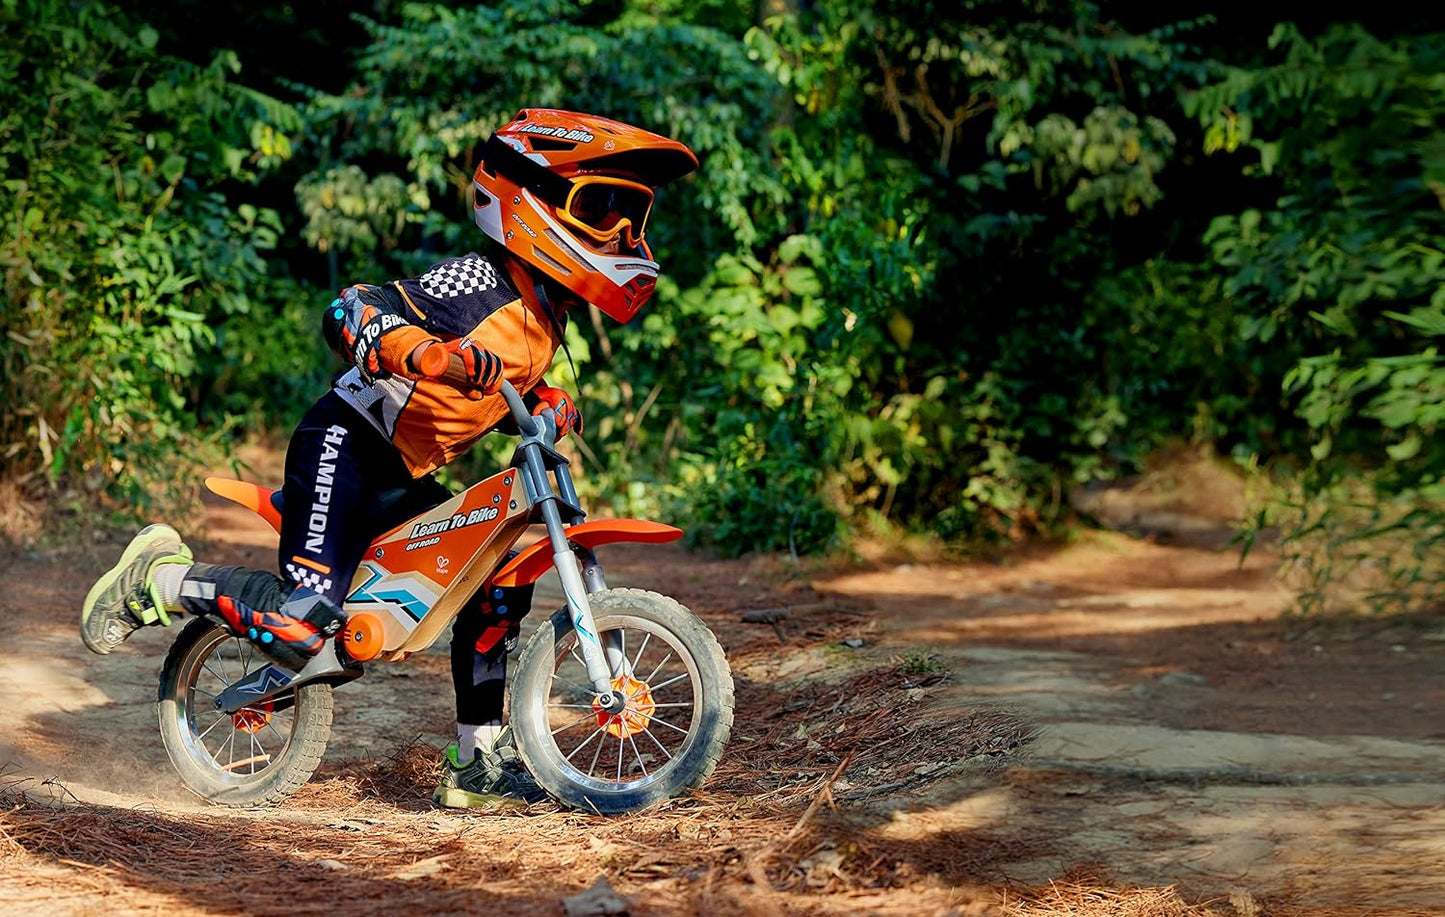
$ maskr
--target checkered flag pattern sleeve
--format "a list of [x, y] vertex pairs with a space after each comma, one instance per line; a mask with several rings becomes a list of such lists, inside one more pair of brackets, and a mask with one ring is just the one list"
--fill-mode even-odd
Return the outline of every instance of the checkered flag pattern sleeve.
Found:
[[426, 293], [439, 299], [448, 299], [492, 289], [498, 285], [498, 276], [492, 264], [480, 258], [467, 257], [442, 262], [418, 278], [417, 282]]
[[319, 592], [330, 592], [333, 585], [331, 578], [322, 575], [315, 571], [305, 568], [293, 563], [287, 563], [285, 567], [290, 579], [298, 586], [310, 588]]

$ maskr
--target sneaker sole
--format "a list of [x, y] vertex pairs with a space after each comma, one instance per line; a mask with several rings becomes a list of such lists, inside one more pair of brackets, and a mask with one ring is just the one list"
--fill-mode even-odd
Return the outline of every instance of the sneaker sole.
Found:
[[433, 802], [442, 807], [455, 809], [470, 808], [491, 811], [513, 811], [526, 808], [529, 804], [522, 800], [490, 794], [480, 794], [453, 787], [438, 787], [433, 794]]
[[80, 621], [80, 631], [83, 643], [91, 652], [101, 655], [109, 654], [113, 648], [102, 647], [92, 643], [85, 626], [90, 617], [101, 594], [113, 584], [123, 570], [127, 568], [151, 543], [134, 539], [122, 555], [119, 561], [94, 584], [87, 594], [83, 603]]

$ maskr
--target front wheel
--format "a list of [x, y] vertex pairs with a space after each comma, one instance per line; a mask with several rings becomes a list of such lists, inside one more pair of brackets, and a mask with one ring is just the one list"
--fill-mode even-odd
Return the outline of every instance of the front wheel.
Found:
[[158, 713], [162, 742], [184, 785], [210, 802], [231, 806], [251, 806], [277, 803], [303, 786], [317, 769], [329, 737], [333, 706], [331, 686], [314, 683], [287, 690], [230, 715], [215, 709], [214, 702], [223, 690], [269, 662], [264, 656], [211, 619], [200, 617], [186, 624], [170, 649], [160, 673]]
[[577, 642], [578, 634], [565, 610], [559, 611], [533, 635], [519, 658], [511, 689], [511, 723], [522, 759], [538, 783], [566, 806], [602, 814], [636, 812], [701, 785], [718, 764], [733, 722], [734, 686], [724, 652], [704, 623], [674, 599], [639, 589], [612, 589], [589, 596], [599, 636], [624, 659], [625, 673], [614, 678], [613, 687], [628, 697], [626, 710], [613, 716], [597, 708]]

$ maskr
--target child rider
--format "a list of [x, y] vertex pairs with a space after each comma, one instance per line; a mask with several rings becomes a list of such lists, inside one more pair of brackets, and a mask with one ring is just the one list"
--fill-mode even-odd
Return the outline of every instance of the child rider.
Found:
[[[322, 326], [329, 345], [352, 367], [309, 409], [289, 441], [286, 457], [278, 576], [270, 572], [196, 562], [174, 528], [160, 523], [143, 528], [85, 597], [79, 630], [88, 649], [108, 654], [141, 625], [169, 624], [171, 613], [210, 614], [287, 668], [299, 669], [345, 624], [344, 603], [363, 551], [374, 537], [453, 496], [431, 475], [511, 415], [496, 389], [504, 377], [522, 393], [534, 412], [554, 410], [559, 437], [583, 425], [571, 398], [542, 379], [561, 343], [567, 311], [588, 302], [617, 321], [628, 321], [650, 299], [659, 269], [644, 238], [655, 189], [696, 169], [698, 160], [684, 144], [598, 115], [526, 108], [487, 141], [474, 175], [474, 220], [492, 242], [483, 253], [445, 259], [416, 278], [349, 287], [324, 311]], [[457, 744], [446, 749], [443, 780], [433, 797], [445, 806], [493, 806], [544, 795], [522, 766], [502, 719], [506, 654], [521, 618], [530, 608], [531, 586], [508, 593], [476, 596], [455, 622], [450, 654], [457, 709]], [[438, 347], [452, 368], [442, 377], [426, 378], [420, 367], [435, 365]]]

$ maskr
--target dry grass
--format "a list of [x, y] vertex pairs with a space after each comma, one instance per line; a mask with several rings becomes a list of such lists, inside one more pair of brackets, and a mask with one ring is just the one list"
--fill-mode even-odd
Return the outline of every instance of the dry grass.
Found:
[[384, 757], [362, 762], [324, 762], [316, 776], [292, 798], [290, 805], [308, 809], [331, 809], [367, 803], [381, 803], [407, 811], [428, 811], [432, 808], [428, 794], [440, 778], [440, 750], [415, 736]]
[[[987, 773], [1006, 765], [1029, 745], [1034, 727], [1006, 709], [984, 708], [943, 719], [931, 713], [926, 692], [941, 676], [903, 659], [832, 684], [739, 682], [734, 745], [705, 789], [640, 815], [608, 819], [543, 804], [508, 815], [434, 811], [428, 798], [437, 778], [438, 749], [413, 739], [384, 757], [358, 762], [331, 762], [286, 805], [274, 810], [189, 814], [38, 801], [17, 781], [0, 784], [0, 887], [13, 901], [93, 904], [103, 898], [112, 911], [161, 909], [175, 913], [357, 915], [386, 912], [556, 914], [561, 896], [585, 888], [602, 873], [630, 900], [633, 914], [977, 914], [1040, 915], [1205, 917], [1216, 912], [1183, 902], [1171, 889], [1123, 889], [1082, 878], [1000, 898], [1010, 863], [1053, 855], [1052, 838], [1006, 831], [943, 830], [904, 840], [880, 829], [888, 818], [872, 801], [939, 789], [946, 775]], [[827, 642], [856, 621], [809, 622]]]
[[1091, 870], [1079, 870], [1052, 882], [1045, 888], [1019, 893], [1007, 893], [1001, 906], [1005, 917], [1236, 917], [1253, 917], [1260, 912], [1247, 913], [1250, 907], [1242, 897], [1224, 912], [1205, 905], [1190, 904], [1181, 899], [1174, 886], [1146, 888], [1136, 887], [1113, 887], [1107, 877]]
[[[600, 870], [622, 884], [676, 884], [673, 904], [687, 912], [733, 900], [734, 892], [812, 896], [907, 888], [933, 875], [951, 883], [997, 879], [999, 859], [1031, 852], [1017, 843], [993, 837], [948, 838], [936, 848], [880, 838], [850, 805], [850, 800], [920, 788], [969, 764], [997, 764], [1025, 745], [1031, 730], [1016, 719], [997, 711], [942, 722], [930, 721], [912, 675], [895, 665], [862, 673], [841, 684], [780, 688], [744, 683], [739, 699], [738, 742], [705, 790], [627, 819], [603, 819], [542, 804], [510, 816], [436, 812], [427, 799], [436, 779], [438, 750], [413, 739], [382, 759], [359, 765], [330, 764], [284, 808], [262, 812], [183, 814], [37, 801], [18, 780], [0, 786], [0, 855], [11, 874], [7, 890], [155, 894], [224, 912], [303, 913], [326, 906], [330, 913], [364, 912], [384, 898], [388, 909], [446, 911], [464, 901], [467, 889], [494, 888], [515, 876], [517, 864], [547, 862], [569, 852], [557, 870], [556, 880], [588, 885]], [[347, 908], [317, 893], [340, 876], [347, 880]], [[65, 882], [55, 885], [54, 866], [67, 867]]]
[[26, 550], [38, 542], [42, 534], [46, 510], [45, 504], [34, 496], [34, 485], [28, 486], [9, 476], [0, 477], [0, 544], [9, 544]]

